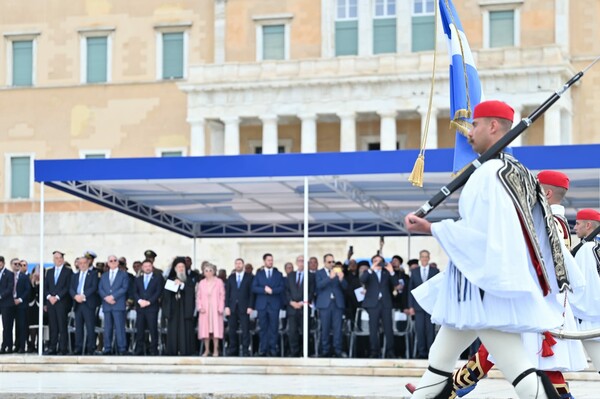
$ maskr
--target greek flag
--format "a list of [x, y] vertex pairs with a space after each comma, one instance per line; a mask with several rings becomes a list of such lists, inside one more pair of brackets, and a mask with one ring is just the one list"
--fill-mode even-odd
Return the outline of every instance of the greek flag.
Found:
[[[457, 13], [451, 0], [439, 0], [439, 7], [442, 24], [448, 43], [450, 62], [449, 74], [450, 92], [450, 111], [451, 125], [456, 128], [456, 141], [454, 155], [453, 171], [457, 172], [478, 157], [472, 149], [465, 136], [472, 121], [472, 112], [475, 106], [480, 102], [482, 94], [478, 73], [473, 58], [467, 39]], [[467, 101], [467, 86], [469, 97], [469, 105]]]

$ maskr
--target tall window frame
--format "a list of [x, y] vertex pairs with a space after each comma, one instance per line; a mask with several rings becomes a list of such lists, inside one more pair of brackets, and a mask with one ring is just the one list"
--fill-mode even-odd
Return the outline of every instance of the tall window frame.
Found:
[[[5, 153], [5, 199], [13, 201], [26, 200], [30, 200], [34, 198], [34, 167], [35, 153], [29, 152], [25, 152], [21, 153]], [[28, 191], [28, 196], [17, 197], [13, 195], [13, 175], [12, 160], [17, 158], [29, 158], [29, 166]]]
[[[335, 56], [355, 56], [359, 54], [359, 38], [358, 13], [359, 9], [358, 5], [358, 1], [365, 1], [363, 0], [335, 0], [334, 41], [334, 52]], [[351, 39], [353, 43], [348, 45], [344, 42]]]
[[[104, 28], [79, 29], [80, 39], [80, 84], [104, 84], [112, 82], [113, 46], [113, 39], [115, 28], [113, 27], [108, 27]], [[88, 82], [88, 39], [93, 38], [100, 38], [105, 36], [106, 40], [106, 80], [103, 82]]]
[[[411, 36], [412, 40], [411, 47], [411, 52], [431, 51], [435, 50], [435, 25], [438, 21], [435, 21], [435, 12], [436, 2], [433, 0], [412, 0], [411, 21], [411, 28], [412, 32]], [[415, 33], [419, 26], [420, 25], [432, 26], [431, 33], [431, 46], [424, 46], [416, 41], [419, 38], [423, 36]]]
[[[263, 15], [253, 16], [252, 18], [255, 24], [256, 52], [256, 61], [266, 61], [289, 60], [291, 56], [291, 47], [290, 41], [291, 29], [291, 25], [293, 18], [293, 14], [275, 14], [271, 15]], [[284, 53], [282, 59], [269, 58], [265, 60], [264, 37], [264, 27], [273, 27], [275, 26], [283, 26]]]
[[[154, 26], [155, 31], [156, 61], [156, 81], [185, 80], [188, 76], [189, 54], [189, 32], [193, 22], [181, 22], [183, 23], [167, 24], [158, 24]], [[182, 35], [183, 46], [182, 65], [182, 76], [173, 78], [165, 78], [163, 73], [164, 51], [163, 45], [164, 35], [170, 33], [181, 33]]]
[[[497, 48], [519, 47], [521, 42], [520, 37], [520, 7], [518, 7], [519, 2], [511, 2], [503, 6], [485, 7], [482, 12], [483, 24], [483, 49]], [[491, 28], [492, 23], [491, 18], [491, 14], [497, 12], [507, 12], [512, 10], [513, 14], [513, 43], [511, 44], [492, 47]]]
[[[398, 48], [397, 39], [397, 0], [374, 0], [373, 5], [373, 18], [372, 22], [373, 26], [373, 54], [396, 53]], [[387, 35], [390, 37], [382, 37], [379, 35]]]
[[[4, 34], [6, 45], [6, 78], [7, 86], [18, 88], [34, 87], [37, 83], [37, 49], [40, 32], [19, 32], [11, 33], [9, 32]], [[26, 42], [31, 40], [31, 80], [30, 84], [15, 84], [14, 79], [14, 56], [13, 51], [15, 42]]]

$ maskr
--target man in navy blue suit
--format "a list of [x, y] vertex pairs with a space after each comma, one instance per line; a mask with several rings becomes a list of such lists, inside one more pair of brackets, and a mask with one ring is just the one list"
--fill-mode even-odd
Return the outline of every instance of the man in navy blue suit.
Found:
[[415, 317], [415, 325], [417, 341], [417, 358], [428, 359], [429, 350], [435, 338], [435, 326], [431, 321], [431, 315], [425, 312], [414, 298], [411, 291], [416, 288], [429, 279], [439, 273], [438, 269], [430, 266], [430, 252], [422, 249], [419, 253], [419, 267], [412, 269], [411, 276], [409, 282], [409, 313]]
[[[108, 258], [109, 271], [102, 274], [98, 287], [99, 294], [102, 299], [102, 309], [104, 316], [104, 350], [100, 353], [103, 355], [112, 355], [113, 328], [114, 328], [117, 346], [117, 353], [120, 355], [128, 355], [125, 329], [126, 315], [126, 304], [129, 281], [129, 277], [125, 271], [119, 270], [117, 257], [111, 254]], [[92, 274], [98, 274], [92, 269]]]
[[14, 295], [15, 313], [15, 329], [16, 333], [15, 346], [15, 351], [21, 354], [25, 353], [25, 345], [29, 332], [27, 325], [27, 314], [28, 302], [31, 289], [31, 285], [28, 276], [21, 271], [20, 259], [16, 258], [11, 260], [11, 265], [14, 273], [15, 285]]
[[281, 296], [284, 290], [284, 281], [281, 273], [277, 269], [273, 268], [273, 256], [268, 253], [263, 255], [264, 266], [263, 270], [258, 271], [253, 281], [252, 290], [255, 295], [255, 305], [258, 312], [258, 317], [260, 332], [259, 356], [278, 356], [278, 336], [279, 314], [281, 306]]
[[348, 285], [342, 270], [334, 270], [333, 267], [335, 262], [332, 254], [326, 254], [324, 257], [324, 268], [320, 270], [316, 273], [316, 306], [319, 311], [319, 315], [321, 322], [321, 347], [323, 356], [327, 357], [332, 356], [329, 339], [330, 331], [332, 329], [334, 356], [339, 357], [348, 357], [342, 350], [342, 320], [345, 309], [344, 291]]
[[54, 268], [47, 271], [44, 283], [44, 292], [48, 314], [49, 332], [49, 347], [45, 354], [50, 355], [57, 354], [57, 343], [58, 345], [58, 353], [64, 355], [68, 354], [68, 314], [71, 309], [72, 302], [69, 293], [69, 289], [71, 281], [72, 270], [64, 265], [64, 254], [60, 251], [53, 251], [53, 258]]
[[14, 318], [14, 300], [13, 296], [14, 284], [14, 275], [12, 271], [5, 267], [5, 260], [3, 256], [0, 256], [0, 311], [2, 314], [3, 336], [2, 345], [0, 349], [0, 354], [8, 353], [12, 353], [13, 349], [13, 339], [12, 334]]
[[[74, 301], [75, 327], [75, 355], [94, 354], [94, 350], [96, 346], [96, 335], [95, 331], [96, 311], [99, 304], [99, 299], [98, 290], [99, 280], [97, 272], [91, 271], [89, 267], [91, 263], [86, 257], [80, 257], [74, 260], [80, 271], [73, 274], [71, 279], [70, 294]], [[84, 329], [86, 333], [86, 348], [83, 347], [84, 335]]]
[[376, 255], [371, 258], [372, 267], [364, 271], [360, 276], [360, 281], [366, 287], [366, 292], [362, 307], [367, 310], [369, 317], [370, 347], [370, 357], [375, 358], [379, 357], [380, 346], [379, 333], [379, 321], [381, 320], [386, 341], [385, 356], [389, 358], [394, 358], [394, 340], [392, 324], [392, 292], [398, 284], [398, 279], [391, 264], [386, 264], [383, 258], [379, 255]]
[[151, 342], [147, 353], [152, 356], [158, 355], [158, 323], [159, 301], [162, 295], [165, 283], [161, 274], [154, 271], [153, 262], [147, 258], [142, 264], [142, 273], [136, 278], [135, 283], [134, 299], [136, 304], [136, 310], [137, 314], [136, 323], [136, 344], [135, 355], [141, 355], [144, 353], [145, 341], [145, 329], [149, 330]]
[[238, 331], [239, 324], [242, 336], [242, 356], [249, 356], [250, 337], [249, 326], [249, 315], [252, 313], [254, 305], [254, 295], [252, 292], [253, 274], [245, 272], [245, 264], [242, 258], [235, 259], [235, 272], [229, 276], [226, 283], [225, 298], [225, 305], [224, 314], [228, 317], [229, 341], [228, 356], [238, 356], [239, 352]]

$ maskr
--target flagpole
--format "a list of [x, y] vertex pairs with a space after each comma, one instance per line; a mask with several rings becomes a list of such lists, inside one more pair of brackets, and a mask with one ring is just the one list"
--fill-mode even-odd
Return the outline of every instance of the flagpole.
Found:
[[478, 158], [469, 164], [465, 170], [447, 185], [442, 187], [440, 191], [418, 209], [415, 213], [416, 216], [425, 217], [434, 209], [453, 193], [463, 186], [467, 181], [473, 172], [485, 162], [497, 156], [503, 150], [517, 137], [525, 131], [529, 126], [549, 109], [554, 103], [560, 99], [562, 94], [580, 79], [594, 64], [600, 60], [600, 55], [585, 68], [576, 74], [527, 117], [523, 119], [489, 149]]

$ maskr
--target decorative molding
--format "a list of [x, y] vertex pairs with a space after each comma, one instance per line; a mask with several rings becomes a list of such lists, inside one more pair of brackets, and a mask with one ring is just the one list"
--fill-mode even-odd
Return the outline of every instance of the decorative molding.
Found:
[[[283, 21], [280, 23], [285, 23], [289, 22], [289, 20], [293, 19], [294, 15], [291, 13], [283, 13], [279, 14], [275, 14], [261, 15], [252, 16], [252, 20], [253, 20], [258, 23], [263, 23], [265, 20], [268, 24], [277, 23], [280, 21]], [[275, 21], [277, 22], [272, 22]]]

